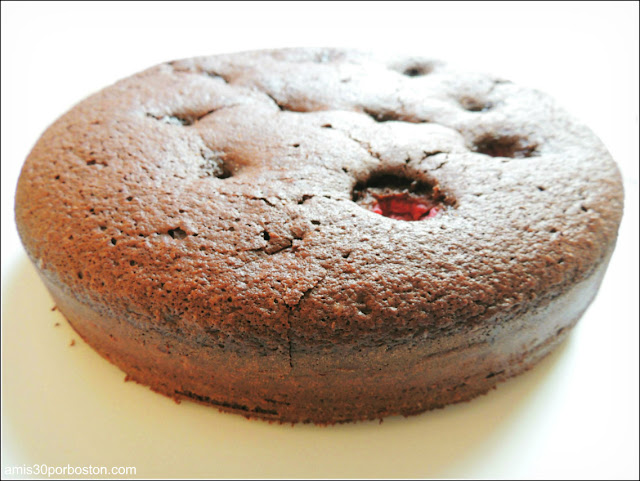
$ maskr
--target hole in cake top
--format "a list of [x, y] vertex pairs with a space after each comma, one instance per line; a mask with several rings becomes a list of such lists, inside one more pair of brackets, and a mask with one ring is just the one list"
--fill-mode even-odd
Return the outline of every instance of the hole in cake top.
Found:
[[297, 203], [300, 205], [305, 203], [307, 201], [314, 197], [314, 195], [306, 194], [299, 199]]
[[375, 121], [380, 123], [392, 121], [399, 121], [413, 123], [429, 123], [428, 119], [418, 117], [405, 113], [386, 108], [369, 108], [365, 107], [361, 111], [370, 117]]
[[407, 66], [403, 71], [402, 69], [402, 74], [409, 77], [417, 77], [427, 75], [433, 71], [433, 65], [426, 63], [422, 63], [418, 64], [414, 64]]
[[147, 116], [165, 124], [181, 126], [190, 126], [218, 110], [214, 108], [205, 111], [197, 112], [174, 113], [169, 115], [157, 115], [150, 113], [146, 113]]
[[168, 234], [171, 238], [176, 239], [183, 239], [187, 237], [187, 233], [181, 228], [180, 227], [176, 227], [176, 228], [168, 230]]
[[417, 221], [429, 219], [435, 217], [445, 209], [446, 198], [437, 185], [433, 186], [427, 183], [388, 173], [373, 175], [368, 181], [357, 184], [353, 192], [352, 200], [361, 206], [377, 214], [397, 220], [410, 221]]
[[518, 136], [512, 135], [505, 136], [491, 135], [487, 135], [475, 141], [474, 146], [474, 151], [494, 157], [524, 158], [534, 156], [537, 146]]
[[218, 80], [219, 79], [223, 81], [224, 83], [228, 84], [229, 80], [225, 77], [219, 73], [211, 70], [203, 70], [202, 73], [203, 74], [208, 77], [214, 79]]
[[193, 117], [185, 115], [171, 115], [159, 116], [152, 114], [148, 113], [147, 116], [157, 120], [163, 123], [171, 125], [186, 126], [192, 125], [194, 121]]
[[466, 110], [472, 112], [485, 112], [490, 110], [493, 106], [492, 102], [484, 101], [470, 97], [464, 97], [459, 100], [460, 105]]
[[200, 165], [201, 173], [198, 178], [215, 177], [221, 179], [226, 179], [232, 176], [233, 174], [231, 167], [224, 159], [225, 153], [223, 152], [217, 152], [200, 150], [203, 161]]
[[363, 112], [369, 116], [377, 122], [381, 122], [396, 121], [403, 120], [402, 114], [389, 110], [379, 109], [363, 108]]

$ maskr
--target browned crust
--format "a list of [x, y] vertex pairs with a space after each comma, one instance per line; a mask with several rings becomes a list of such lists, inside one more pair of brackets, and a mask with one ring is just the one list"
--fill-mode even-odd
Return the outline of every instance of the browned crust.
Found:
[[215, 347], [194, 345], [194, 341], [143, 328], [136, 328], [126, 320], [115, 320], [93, 311], [70, 294], [44, 279], [59, 308], [80, 336], [103, 356], [126, 372], [128, 380], [134, 380], [176, 400], [186, 399], [250, 417], [283, 422], [308, 422], [323, 424], [381, 418], [391, 415], [410, 415], [468, 400], [487, 392], [499, 382], [531, 368], [565, 338], [594, 297], [606, 269], [608, 260], [591, 276], [551, 302], [498, 326], [471, 329], [437, 342], [440, 348], [436, 353], [429, 339], [411, 346], [368, 348], [358, 350], [337, 348], [319, 353], [294, 353], [292, 360], [282, 352], [263, 357], [247, 352], [242, 354], [226, 352]]
[[[497, 380], [528, 368], [553, 341], [559, 328], [563, 336], [589, 302], [581, 298], [580, 309], [556, 307], [582, 284], [592, 299], [613, 247], [622, 213], [622, 188], [618, 169], [600, 140], [543, 94], [490, 76], [462, 72], [439, 61], [330, 49], [292, 49], [190, 59], [159, 65], [119, 82], [80, 103], [51, 126], [34, 147], [23, 168], [16, 195], [16, 222], [25, 247], [72, 326], [95, 348], [137, 380], [173, 397], [186, 397], [227, 409], [245, 405], [248, 415], [290, 421], [332, 422], [411, 413], [470, 398], [491, 388]], [[438, 194], [444, 211], [428, 221], [402, 222], [376, 215], [354, 202], [354, 190], [385, 176], [413, 181]], [[418, 372], [421, 368], [449, 373], [437, 378]], [[535, 317], [546, 308], [553, 313], [547, 320]]]

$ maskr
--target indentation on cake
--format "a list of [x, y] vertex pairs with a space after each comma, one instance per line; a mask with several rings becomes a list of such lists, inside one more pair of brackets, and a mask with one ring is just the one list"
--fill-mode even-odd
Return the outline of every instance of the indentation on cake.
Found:
[[168, 234], [171, 238], [176, 239], [183, 239], [187, 237], [187, 233], [181, 228], [180, 227], [176, 227], [176, 228], [168, 230]]
[[200, 165], [201, 173], [199, 174], [199, 178], [214, 177], [221, 179], [226, 179], [232, 176], [233, 172], [231, 166], [225, 158], [225, 152], [216, 152], [208, 150], [201, 150], [202, 163]]
[[199, 65], [195, 65], [188, 63], [186, 63], [182, 60], [171, 61], [166, 64], [172, 69], [174, 73], [181, 74], [198, 74], [216, 80], [221, 80], [226, 84], [230, 83], [230, 78], [211, 68], [206, 68]]
[[108, 164], [105, 160], [101, 159], [96, 159], [94, 156], [93, 158], [94, 152], [89, 153], [92, 156], [87, 159], [86, 160], [86, 165], [91, 166], [104, 167], [108, 166]]
[[169, 115], [158, 115], [147, 113], [146, 116], [154, 119], [166, 124], [181, 126], [189, 126], [220, 109], [212, 109], [202, 112], [192, 112], [176, 113]]
[[229, 84], [229, 79], [222, 75], [218, 72], [211, 70], [203, 70], [202, 73], [203, 74], [208, 77], [214, 79], [218, 80], [218, 79], [222, 80], [225, 84]]
[[363, 107], [362, 111], [376, 122], [401, 121], [413, 123], [424, 123], [428, 122], [427, 120], [416, 118], [388, 108], [378, 107]]
[[410, 65], [403, 69], [402, 74], [409, 77], [417, 77], [426, 75], [432, 72], [434, 68], [432, 64], [428, 63], [419, 63]]
[[160, 116], [149, 113], [147, 113], [147, 117], [155, 119], [163, 123], [171, 125], [186, 126], [191, 125], [194, 120], [189, 117], [185, 116], [173, 115], [168, 115]]
[[400, 113], [387, 109], [378, 109], [364, 107], [363, 112], [365, 113], [377, 122], [382, 122], [403, 120], [402, 116]]
[[522, 137], [515, 135], [501, 135], [489, 134], [481, 137], [474, 142], [473, 149], [477, 152], [494, 157], [523, 158], [534, 156], [538, 145], [533, 144]]
[[438, 185], [433, 185], [413, 179], [388, 173], [374, 175], [366, 182], [357, 184], [353, 191], [352, 200], [361, 206], [377, 214], [397, 220], [410, 221], [420, 221], [435, 217], [445, 209], [446, 205], [451, 203], [441, 191]]
[[[263, 91], [264, 94], [277, 106], [280, 111], [287, 112], [297, 112], [302, 113], [307, 112], [311, 112], [315, 110], [321, 110], [319, 109], [315, 109], [309, 106], [305, 103], [304, 99], [299, 99], [297, 104], [292, 103], [291, 101], [282, 99], [275, 96], [269, 92]], [[296, 102], [296, 99], [293, 99], [293, 102]]]
[[490, 102], [481, 100], [477, 98], [465, 96], [459, 99], [460, 106], [468, 111], [473, 112], [485, 112], [490, 110], [494, 105]]
[[308, 194], [307, 194], [302, 195], [298, 200], [297, 202], [299, 206], [303, 204], [314, 197], [314, 195]]

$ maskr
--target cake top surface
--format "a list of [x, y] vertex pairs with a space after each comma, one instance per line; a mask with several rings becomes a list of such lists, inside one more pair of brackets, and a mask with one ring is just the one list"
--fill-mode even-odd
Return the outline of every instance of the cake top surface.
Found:
[[286, 49], [195, 58], [162, 64], [120, 81], [81, 102], [55, 122], [36, 144], [23, 167], [16, 198], [16, 219], [26, 250], [48, 276], [100, 308], [124, 313], [131, 322], [148, 323], [160, 329], [197, 331], [252, 340], [266, 349], [292, 337], [315, 343], [350, 342], [375, 343], [390, 335], [398, 338], [504, 319], [531, 302], [546, 302], [589, 275], [614, 244], [622, 210], [622, 187], [617, 167], [600, 141], [545, 94], [491, 76], [463, 71], [434, 60], [333, 49]]

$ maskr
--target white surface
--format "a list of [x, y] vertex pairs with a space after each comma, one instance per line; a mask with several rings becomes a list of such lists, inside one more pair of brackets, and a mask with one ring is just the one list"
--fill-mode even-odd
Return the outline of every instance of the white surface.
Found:
[[[141, 477], [401, 477], [638, 478], [638, 3], [456, 4], [126, 4], [2, 4], [2, 474], [11, 465], [134, 466]], [[601, 137], [619, 163], [625, 179], [626, 207], [618, 245], [599, 295], [567, 342], [534, 370], [471, 402], [415, 417], [325, 428], [270, 425], [185, 402], [179, 405], [136, 384], [123, 382], [124, 374], [103, 360], [78, 338], [59, 313], [50, 311], [53, 304], [21, 248], [13, 222], [13, 197], [20, 166], [44, 128], [81, 98], [119, 79], [153, 64], [176, 58], [248, 49], [298, 45], [401, 49], [463, 63], [551, 93]]]

